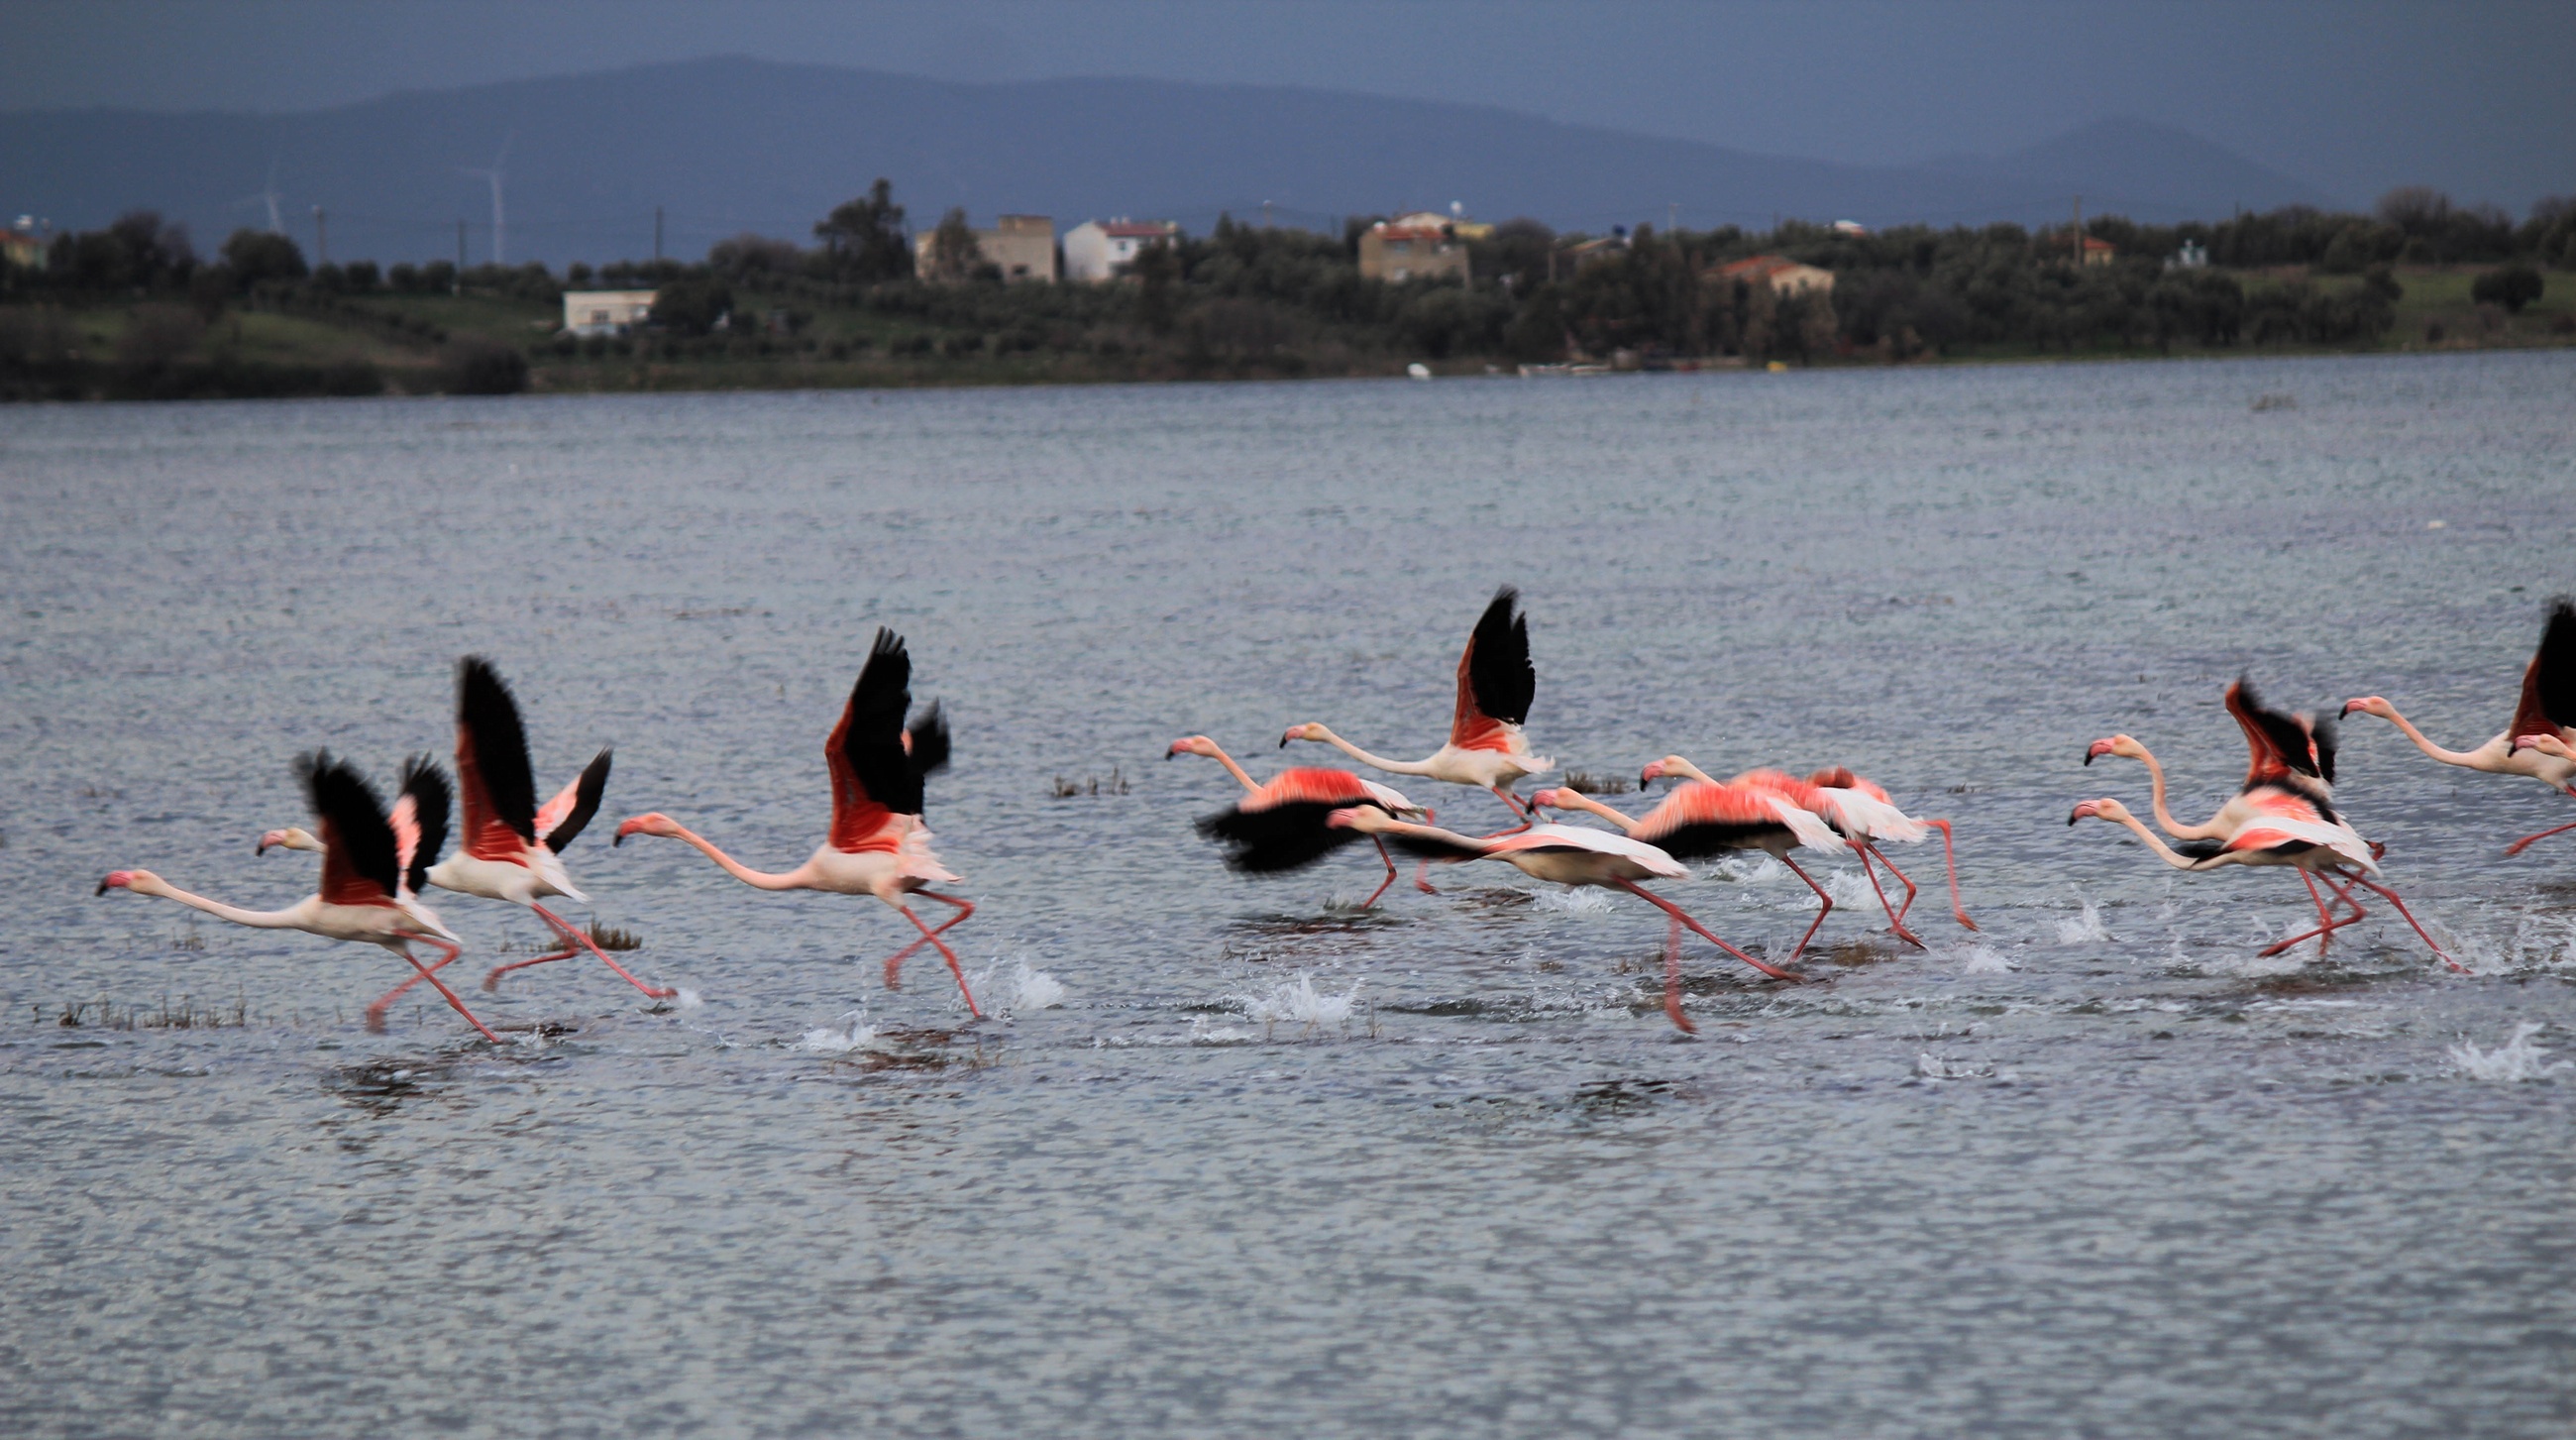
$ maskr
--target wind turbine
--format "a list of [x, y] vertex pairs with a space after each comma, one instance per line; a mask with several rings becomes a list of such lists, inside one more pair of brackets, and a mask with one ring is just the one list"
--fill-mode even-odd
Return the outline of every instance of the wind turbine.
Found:
[[493, 264], [498, 265], [506, 263], [506, 237], [504, 199], [505, 161], [515, 138], [515, 131], [507, 134], [490, 168], [458, 167], [461, 174], [486, 178], [489, 183], [492, 201], [494, 239], [493, 244]]
[[281, 197], [276, 185], [278, 163], [273, 153], [268, 169], [266, 183], [263, 190], [244, 197], [234, 202], [235, 208], [265, 201], [270, 234], [284, 234], [279, 204]]

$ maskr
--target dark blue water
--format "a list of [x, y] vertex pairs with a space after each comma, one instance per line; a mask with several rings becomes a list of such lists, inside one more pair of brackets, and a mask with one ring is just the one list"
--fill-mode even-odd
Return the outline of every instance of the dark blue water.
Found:
[[[2376, 720], [2349, 725], [2341, 798], [2419, 914], [2477, 974], [2449, 974], [2385, 909], [2314, 956], [2252, 957], [2311, 911], [2283, 872], [2176, 876], [2111, 827], [2062, 823], [2076, 799], [2146, 796], [2135, 765], [2080, 762], [2087, 741], [2123, 730], [2157, 748], [2192, 819], [2231, 791], [2245, 752], [2217, 696], [2243, 670], [2285, 705], [2380, 692], [2455, 747], [2502, 728], [2547, 595], [2576, 581], [2576, 355], [1519, 381], [6, 410], [0, 427], [0, 1432], [37, 1435], [991, 1434], [2552, 1435], [2576, 1425], [2569, 1117], [2576, 1053], [2576, 834], [2500, 859], [2505, 840], [2576, 816], [2536, 784], [2439, 768]], [[1540, 678], [1532, 739], [1568, 766], [1613, 776], [1674, 750], [1715, 771], [1847, 762], [1958, 829], [1973, 936], [1945, 916], [1933, 849], [1906, 850], [1929, 952], [1895, 944], [1848, 862], [1806, 986], [1772, 986], [1697, 942], [1686, 959], [1695, 1040], [1660, 1017], [1660, 915], [1473, 866], [1354, 913], [1378, 872], [1357, 853], [1283, 880], [1232, 877], [1189, 828], [1234, 792], [1212, 763], [1159, 759], [1172, 737], [1206, 731], [1267, 774], [1286, 725], [1315, 719], [1384, 754], [1436, 748], [1464, 631], [1502, 582], [1524, 589]], [[404, 753], [448, 750], [452, 662], [471, 650], [514, 680], [545, 789], [614, 743], [607, 812], [566, 858], [642, 973], [690, 992], [655, 1008], [592, 961], [538, 968], [469, 1001], [510, 1043], [481, 1045], [433, 995], [370, 1036], [358, 1012], [400, 976], [382, 952], [224, 924], [93, 884], [122, 865], [249, 907], [284, 907], [312, 884], [310, 856], [251, 854], [259, 831], [302, 820], [290, 760], [324, 744], [387, 776]], [[935, 959], [886, 993], [876, 963], [911, 932], [875, 901], [752, 892], [669, 840], [608, 846], [609, 821], [661, 808], [766, 869], [800, 862], [829, 816], [820, 747], [877, 624], [899, 628], [958, 733], [928, 819], [981, 912], [953, 933], [993, 1017], [971, 1024]], [[1776, 956], [1811, 918], [1793, 877], [1753, 864], [1665, 890], [1722, 936]], [[543, 942], [523, 912], [445, 895], [473, 973]], [[1400, 780], [1464, 829], [1503, 821], [1490, 796]]]

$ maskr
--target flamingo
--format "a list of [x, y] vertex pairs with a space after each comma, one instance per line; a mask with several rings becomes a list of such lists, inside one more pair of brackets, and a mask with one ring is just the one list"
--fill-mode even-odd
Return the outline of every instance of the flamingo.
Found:
[[[2384, 848], [2366, 841], [2331, 805], [2335, 749], [2332, 728], [2306, 715], [2293, 716], [2265, 708], [2246, 679], [2229, 685], [2225, 703], [2249, 740], [2249, 770], [2240, 791], [2206, 822], [2176, 850], [2113, 798], [2083, 802], [2070, 811], [2068, 824], [2092, 817], [2127, 826], [2168, 864], [2182, 870], [2205, 871], [2232, 865], [2296, 868], [2320, 914], [2319, 927], [2284, 939], [2258, 952], [2267, 958], [2313, 937], [2323, 954], [2332, 933], [2367, 915], [2350, 890], [2355, 884], [2385, 898], [2439, 957], [2456, 970], [2467, 973], [2419, 924], [2394, 890], [2374, 882]], [[2351, 913], [2337, 920], [2316, 887], [2320, 877]]]
[[1537, 879], [1568, 886], [1618, 889], [1647, 900], [1669, 916], [1663, 1008], [1675, 1027], [1689, 1034], [1697, 1029], [1681, 1008], [1679, 957], [1680, 932], [1684, 925], [1770, 978], [1794, 981], [1796, 976], [1756, 959], [1714, 935], [1679, 907], [1640, 886], [1639, 880], [1689, 878], [1690, 871], [1670, 854], [1652, 844], [1623, 835], [1550, 823], [1502, 835], [1476, 837], [1400, 820], [1383, 810], [1365, 806], [1335, 810], [1326, 823], [1382, 838], [1419, 855], [1453, 861], [1500, 860]]
[[1642, 817], [1631, 817], [1590, 796], [1559, 786], [1533, 795], [1533, 804], [1545, 808], [1582, 810], [1609, 821], [1626, 835], [1684, 859], [1755, 849], [1777, 858], [1819, 895], [1821, 910], [1790, 954], [1798, 956], [1834, 906], [1830, 897], [1790, 856], [1795, 849], [1808, 848], [1832, 855], [1848, 847], [1821, 816], [1784, 793], [1741, 778], [1723, 783], [1710, 780], [1678, 756], [1650, 763], [1643, 771], [1641, 786], [1670, 773], [1688, 779]]
[[[1894, 830], [1900, 838], [1920, 838], [1923, 831], [1891, 805], [1871, 802], [1863, 795], [1837, 796], [1808, 781], [1801, 781], [1781, 771], [1764, 768], [1745, 772], [1723, 783], [1773, 794], [1794, 809], [1818, 817], [1836, 844], [1820, 847], [1801, 840], [1792, 845], [1775, 833], [1746, 848], [1762, 849], [1787, 865], [1819, 895], [1820, 911], [1807, 936], [1811, 937], [1834, 908], [1830, 895], [1790, 859], [1788, 851], [1801, 845], [1837, 855], [1846, 844], [1863, 855], [1863, 871], [1890, 920], [1893, 934], [1919, 948], [1927, 948], [1902, 922], [1900, 913], [1887, 899], [1868, 863], [1868, 856], [1877, 853], [1870, 843], [1877, 828]], [[1641, 770], [1640, 789], [1656, 778], [1672, 775], [1702, 784], [1718, 784], [1684, 757], [1671, 754]]]
[[[944, 867], [930, 848], [932, 837], [924, 822], [924, 778], [948, 763], [949, 730], [936, 701], [908, 729], [910, 663], [902, 637], [881, 626], [843, 712], [826, 742], [825, 755], [832, 782], [833, 816], [827, 839], [802, 866], [782, 874], [753, 871], [666, 815], [652, 811], [621, 822], [615, 844], [636, 833], [679, 839], [695, 847], [736, 878], [763, 891], [811, 890], [850, 895], [873, 895], [912, 923], [922, 936], [884, 961], [887, 987], [897, 989], [900, 963], [925, 943], [935, 946], [950, 968], [971, 1016], [981, 1017], [956, 955], [940, 936], [975, 913], [973, 902], [925, 887], [962, 879]], [[926, 925], [906, 901], [914, 893], [952, 907], [958, 912], [935, 929]]]
[[[570, 958], [585, 948], [649, 999], [670, 999], [678, 991], [645, 985], [579, 930], [538, 902], [549, 895], [588, 904], [588, 897], [573, 884], [559, 856], [596, 815], [610, 771], [612, 752], [606, 748], [543, 806], [537, 806], [523, 722], [512, 692], [487, 660], [470, 655], [459, 663], [456, 758], [465, 807], [458, 853], [426, 870], [425, 882], [450, 891], [526, 906], [551, 929], [561, 949], [535, 958], [497, 966], [486, 975], [482, 989], [492, 993], [508, 972]], [[257, 848], [322, 849], [322, 843], [303, 830], [289, 829], [263, 834]], [[378, 1003], [389, 1004], [418, 979], [414, 976]]]
[[[451, 1006], [489, 1041], [500, 1041], [433, 972], [461, 954], [461, 942], [413, 893], [409, 881], [445, 841], [444, 807], [427, 828], [415, 792], [444, 791], [443, 776], [434, 787], [418, 777], [428, 766], [415, 760], [405, 774], [405, 798], [390, 817], [376, 792], [355, 770], [322, 750], [298, 759], [297, 770], [326, 849], [317, 894], [281, 911], [249, 911], [178, 889], [148, 870], [119, 870], [108, 873], [98, 884], [97, 895], [114, 889], [167, 898], [247, 928], [299, 930], [333, 940], [379, 944], [402, 958], [441, 992]], [[445, 951], [437, 966], [425, 966], [410, 950], [416, 942]], [[382, 1010], [370, 1007], [369, 1029], [382, 1029]]]
[[[2562, 793], [2576, 796], [2576, 757], [2568, 753], [2569, 742], [2576, 742], [2576, 599], [2562, 596], [2554, 599], [2541, 641], [2525, 671], [2516, 710], [2506, 729], [2472, 751], [2451, 751], [2436, 745], [2380, 695], [2351, 699], [2342, 709], [2345, 716], [2358, 712], [2383, 718], [2398, 727], [2422, 752], [2443, 763], [2488, 773], [2530, 776]], [[2515, 840], [2504, 853], [2516, 856], [2537, 840], [2576, 828], [2575, 821]], [[2560, 741], [2559, 748], [2538, 748], [2529, 737], [2550, 737]]]
[[1813, 771], [1805, 781], [1823, 791], [1842, 815], [1863, 828], [1865, 843], [1856, 845], [1866, 870], [1873, 857], [1905, 886], [1907, 898], [1893, 917], [1900, 926], [1918, 893], [1917, 887], [1876, 844], [1880, 840], [1918, 843], [1934, 828], [1943, 835], [1945, 867], [1957, 922], [1972, 933], [1979, 928], [1965, 912], [1957, 880], [1951, 821], [1946, 819], [1908, 816], [1894, 805], [1888, 791], [1841, 765]]
[[[1356, 804], [1375, 806], [1402, 817], [1434, 818], [1429, 808], [1416, 806], [1397, 791], [1338, 768], [1304, 767], [1286, 770], [1265, 785], [1255, 783], [1237, 762], [1206, 736], [1187, 736], [1173, 742], [1164, 758], [1187, 754], [1218, 760], [1243, 786], [1248, 794], [1231, 808], [1198, 822], [1200, 833], [1234, 847], [1227, 863], [1240, 870], [1266, 874], [1301, 868], [1360, 836], [1356, 832], [1324, 824], [1331, 811]], [[1371, 908], [1395, 880], [1399, 872], [1383, 841], [1371, 838], [1387, 867], [1385, 878], [1360, 907]]]
[[1363, 751], [1318, 722], [1293, 725], [1282, 735], [1281, 748], [1296, 740], [1333, 745], [1362, 764], [1385, 773], [1416, 776], [1488, 790], [1526, 823], [1535, 823], [1532, 814], [1509, 787], [1518, 780], [1555, 769], [1554, 759], [1533, 756], [1522, 728], [1535, 693], [1535, 672], [1530, 660], [1526, 617], [1516, 613], [1519, 592], [1509, 585], [1498, 590], [1474, 628], [1458, 663], [1455, 707], [1449, 742], [1423, 761], [1391, 760]]

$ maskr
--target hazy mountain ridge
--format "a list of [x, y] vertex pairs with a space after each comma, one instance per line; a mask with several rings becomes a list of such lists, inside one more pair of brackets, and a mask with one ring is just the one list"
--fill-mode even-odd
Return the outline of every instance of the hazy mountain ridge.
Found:
[[1775, 215], [1871, 223], [2052, 222], [2081, 191], [2088, 209], [2163, 221], [2324, 198], [2309, 187], [2186, 133], [2138, 122], [2101, 122], [2007, 156], [1881, 168], [1792, 159], [1555, 121], [1498, 107], [1293, 88], [1074, 78], [985, 85], [728, 58], [446, 90], [405, 92], [316, 112], [159, 114], [110, 110], [0, 113], [0, 209], [49, 217], [58, 228], [91, 227], [138, 205], [162, 209], [209, 244], [237, 225], [266, 223], [263, 188], [273, 161], [283, 226], [310, 249], [313, 205], [326, 206], [334, 255], [392, 260], [454, 254], [456, 220], [467, 221], [470, 259], [490, 258], [490, 192], [472, 168], [491, 166], [505, 139], [509, 259], [594, 260], [650, 254], [656, 205], [666, 212], [666, 253], [692, 258], [717, 238], [746, 229], [804, 240], [814, 219], [884, 174], [918, 226], [961, 204], [981, 222], [1004, 210], [1052, 214], [1062, 226], [1109, 214], [1156, 215], [1203, 229], [1220, 209], [1255, 218], [1267, 199], [1281, 222], [1328, 228], [1342, 215], [1461, 203], [1483, 218], [1531, 215], [1568, 230], [1663, 221], [1674, 204], [1684, 226], [1767, 225]]

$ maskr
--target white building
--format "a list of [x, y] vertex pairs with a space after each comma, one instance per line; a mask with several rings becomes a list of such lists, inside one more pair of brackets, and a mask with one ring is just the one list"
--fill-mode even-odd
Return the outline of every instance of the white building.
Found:
[[1181, 233], [1176, 222], [1137, 222], [1122, 217], [1107, 222], [1089, 221], [1068, 231], [1062, 238], [1065, 278], [1071, 282], [1100, 283], [1111, 279], [1144, 248], [1157, 240], [1176, 241]]
[[579, 291], [569, 289], [563, 293], [563, 329], [576, 336], [623, 334], [646, 323], [658, 295], [656, 290]]

